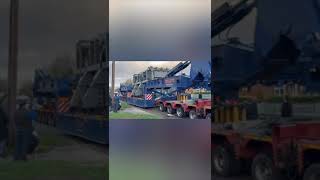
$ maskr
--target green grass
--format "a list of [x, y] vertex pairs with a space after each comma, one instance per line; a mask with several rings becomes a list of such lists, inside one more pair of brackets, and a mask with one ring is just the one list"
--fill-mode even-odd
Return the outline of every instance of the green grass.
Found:
[[121, 101], [121, 110], [124, 110], [130, 107], [131, 107], [127, 102]]
[[[46, 133], [41, 133], [39, 134], [40, 138], [40, 143], [38, 146], [36, 150], [36, 153], [40, 154], [43, 153], [47, 153], [51, 151], [54, 147], [58, 147], [65, 146], [69, 145], [73, 143], [72, 141], [66, 138], [61, 135], [52, 134]], [[9, 154], [13, 154], [14, 152], [14, 148], [11, 146], [9, 146], [8, 149]]]
[[131, 113], [125, 112], [121, 112], [113, 113], [115, 112], [110, 112], [109, 117], [109, 119], [161, 119], [161, 117], [157, 115], [141, 114]]
[[111, 180], [161, 180], [170, 179], [169, 175], [168, 174], [164, 168], [160, 164], [147, 162], [145, 161], [141, 162], [140, 163], [139, 160], [132, 162], [122, 162], [112, 161], [110, 167], [110, 172], [111, 170], [110, 176], [109, 176]]
[[40, 139], [40, 143], [36, 151], [38, 153], [46, 153], [50, 151], [55, 147], [57, 147], [69, 145], [73, 143], [72, 141], [66, 138], [61, 135], [52, 134], [46, 133], [41, 133], [40, 135], [39, 133]]
[[0, 179], [21, 180], [59, 179], [76, 179], [74, 178], [85, 179], [102, 180], [108, 178], [108, 169], [107, 165], [94, 165], [75, 163], [71, 162], [59, 161], [43, 161], [37, 160], [35, 161], [20, 162], [6, 161], [0, 161]]

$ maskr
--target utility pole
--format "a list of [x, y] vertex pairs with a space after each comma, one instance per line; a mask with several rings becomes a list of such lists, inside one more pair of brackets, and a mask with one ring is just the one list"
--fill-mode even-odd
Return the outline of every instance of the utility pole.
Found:
[[15, 143], [15, 133], [16, 129], [15, 116], [16, 102], [17, 80], [17, 71], [18, 49], [18, 20], [19, 12], [18, 14], [19, 6], [19, 0], [11, 0], [10, 4], [9, 37], [9, 48], [8, 69], [8, 106], [9, 128], [9, 143], [12, 145], [16, 144]]
[[112, 61], [112, 82], [111, 87], [112, 85], [111, 90], [112, 105], [112, 108], [116, 107], [115, 106], [115, 99], [114, 95], [115, 87], [115, 61]]

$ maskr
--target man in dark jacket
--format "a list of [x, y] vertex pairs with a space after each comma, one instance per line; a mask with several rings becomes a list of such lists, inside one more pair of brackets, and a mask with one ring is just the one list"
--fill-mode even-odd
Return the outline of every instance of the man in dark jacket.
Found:
[[7, 146], [8, 132], [8, 119], [5, 113], [1, 107], [0, 110], [0, 157], [5, 157], [6, 153]]
[[16, 124], [17, 128], [16, 137], [16, 146], [14, 159], [17, 160], [27, 160], [27, 151], [28, 151], [32, 135], [33, 128], [32, 123], [29, 116], [29, 112], [27, 108], [27, 102], [20, 102], [17, 109], [16, 114]]

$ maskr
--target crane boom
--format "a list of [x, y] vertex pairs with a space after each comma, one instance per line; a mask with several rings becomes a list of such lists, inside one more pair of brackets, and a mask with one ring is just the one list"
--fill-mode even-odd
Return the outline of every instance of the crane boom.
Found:
[[230, 3], [225, 3], [223, 4], [213, 12], [212, 11], [211, 18], [212, 16], [211, 24], [212, 28], [211, 33], [211, 37], [214, 37], [228, 28], [242, 20], [245, 17], [252, 11], [256, 4], [255, 0], [252, 1], [248, 0], [241, 0], [240, 2], [234, 5], [230, 5]]
[[173, 68], [167, 73], [165, 77], [171, 77], [175, 75], [183, 70], [188, 67], [191, 63], [191, 61], [184, 61], [186, 62], [181, 62]]

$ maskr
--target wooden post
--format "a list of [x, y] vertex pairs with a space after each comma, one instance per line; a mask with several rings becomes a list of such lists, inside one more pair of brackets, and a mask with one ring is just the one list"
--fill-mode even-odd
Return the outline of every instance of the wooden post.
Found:
[[18, 17], [19, 1], [17, 0], [11, 0], [10, 8], [9, 33], [9, 49], [8, 70], [8, 106], [9, 128], [9, 141], [10, 145], [14, 145], [15, 141], [15, 133], [16, 129], [15, 116], [16, 103], [17, 81], [17, 70], [18, 48]]
[[115, 61], [112, 61], [112, 82], [111, 87], [112, 85], [111, 89], [111, 93], [112, 103], [112, 109], [114, 107], [115, 103], [115, 99], [114, 95], [115, 89]]

